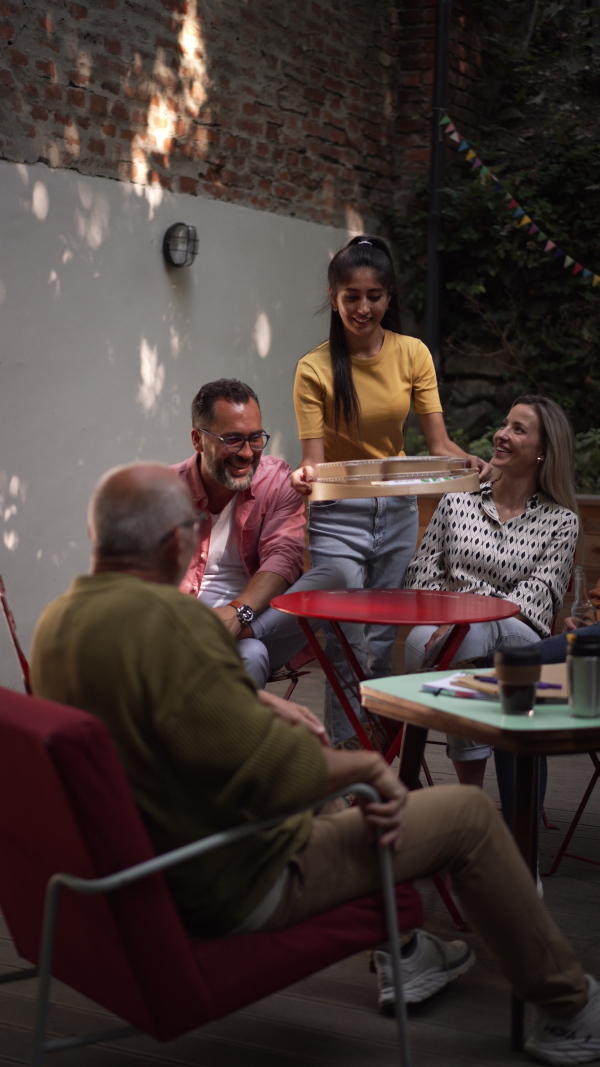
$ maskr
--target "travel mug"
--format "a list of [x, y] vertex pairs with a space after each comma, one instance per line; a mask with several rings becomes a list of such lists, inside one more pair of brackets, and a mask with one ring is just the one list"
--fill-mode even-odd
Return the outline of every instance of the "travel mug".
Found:
[[571, 715], [575, 717], [591, 718], [600, 716], [600, 636], [589, 634], [570, 634], [568, 638], [567, 667], [568, 697]]
[[535, 703], [537, 683], [540, 679], [541, 667], [541, 652], [537, 645], [524, 646], [497, 650], [494, 657], [494, 665], [499, 688], [502, 711], [506, 714], [526, 714], [532, 711]]

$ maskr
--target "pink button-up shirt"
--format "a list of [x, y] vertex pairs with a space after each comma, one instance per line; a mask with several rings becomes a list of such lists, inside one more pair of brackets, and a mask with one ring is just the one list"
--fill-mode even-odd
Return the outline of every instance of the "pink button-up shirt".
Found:
[[[276, 573], [291, 585], [298, 579], [303, 569], [304, 535], [304, 499], [292, 488], [289, 478], [292, 469], [284, 461], [270, 456], [263, 456], [249, 488], [238, 492], [234, 507], [234, 532], [241, 562], [249, 578], [259, 571], [263, 570]], [[211, 519], [209, 514], [202, 526], [197, 548], [180, 587], [181, 591], [197, 597], [200, 589], [206, 566], [211, 532]], [[208, 509], [208, 498], [198, 469], [198, 453], [189, 459], [172, 467], [185, 481], [191, 491], [197, 510]]]

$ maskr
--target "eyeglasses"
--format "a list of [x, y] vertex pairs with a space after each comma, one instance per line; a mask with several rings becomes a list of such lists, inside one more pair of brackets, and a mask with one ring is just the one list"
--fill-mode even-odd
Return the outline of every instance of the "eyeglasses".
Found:
[[203, 514], [200, 514], [195, 518], [183, 521], [177, 524], [168, 531], [158, 542], [159, 547], [167, 542], [178, 528], [192, 528], [195, 536], [198, 538], [203, 520], [207, 517]]
[[263, 431], [246, 436], [239, 434], [229, 434], [222, 436], [201, 428], [199, 432], [208, 434], [215, 437], [223, 443], [228, 453], [234, 454], [240, 451], [248, 441], [252, 452], [259, 452], [263, 450], [270, 439], [270, 435]]

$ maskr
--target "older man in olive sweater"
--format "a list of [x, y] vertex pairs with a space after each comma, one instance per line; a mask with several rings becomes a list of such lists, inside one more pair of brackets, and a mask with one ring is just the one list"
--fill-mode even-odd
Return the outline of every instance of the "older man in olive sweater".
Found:
[[[538, 899], [532, 879], [492, 803], [478, 789], [455, 785], [408, 793], [378, 753], [331, 751], [319, 722], [306, 710], [256, 691], [239, 658], [235, 643], [215, 614], [177, 589], [194, 549], [198, 523], [188, 489], [169, 468], [142, 463], [107, 473], [91, 499], [89, 522], [94, 551], [92, 574], [75, 580], [70, 590], [45, 610], [36, 629], [31, 663], [34, 692], [83, 708], [106, 721], [157, 849], [167, 849], [239, 822], [281, 814], [282, 822], [274, 829], [182, 867], [170, 882], [179, 909], [191, 929], [212, 936], [238, 929], [278, 928], [375, 890], [380, 882], [375, 851], [365, 832], [379, 826], [394, 851], [394, 872], [398, 882], [448, 869], [474, 930], [485, 940], [520, 996], [535, 1003], [541, 1011], [527, 1049], [546, 1062], [567, 1062], [556, 1058], [557, 1046], [568, 1033], [568, 1062], [580, 1063], [600, 1055], [600, 986], [588, 975]], [[409, 999], [422, 999], [471, 966], [474, 957], [463, 941], [445, 943], [420, 930], [407, 947], [402, 963]], [[332, 814], [285, 818], [286, 812], [361, 779], [379, 790], [381, 802]], [[381, 1007], [389, 1009], [393, 1002], [388, 953], [376, 951]]]

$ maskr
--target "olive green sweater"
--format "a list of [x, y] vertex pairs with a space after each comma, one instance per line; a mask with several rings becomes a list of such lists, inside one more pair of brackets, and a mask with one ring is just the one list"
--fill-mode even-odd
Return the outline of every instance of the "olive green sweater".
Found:
[[[101, 718], [110, 732], [157, 851], [162, 852], [246, 820], [259, 819], [287, 812], [317, 799], [325, 789], [327, 772], [319, 741], [302, 726], [289, 726], [260, 704], [231, 637], [211, 610], [176, 589], [114, 572], [76, 578], [68, 592], [51, 604], [43, 613], [35, 630], [32, 654], [33, 691], [38, 695], [81, 708]], [[182, 865], [167, 875], [181, 914], [198, 933], [213, 937], [239, 925], [266, 895], [291, 856], [307, 841], [313, 816], [308, 814], [286, 820], [275, 828]]]

